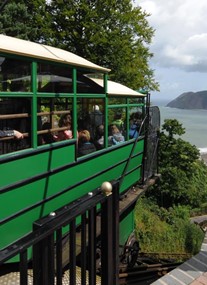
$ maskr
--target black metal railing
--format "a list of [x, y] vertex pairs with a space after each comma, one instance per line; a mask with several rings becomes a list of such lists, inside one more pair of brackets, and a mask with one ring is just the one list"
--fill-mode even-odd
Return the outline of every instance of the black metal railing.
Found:
[[[101, 285], [118, 285], [119, 249], [119, 183], [102, 183], [102, 187], [91, 192], [79, 199], [51, 213], [47, 216], [33, 223], [33, 231], [26, 236], [0, 251], [0, 266], [15, 256], [19, 255], [19, 265], [20, 279], [17, 284], [24, 285], [28, 285], [28, 266], [32, 272], [32, 285], [63, 285], [63, 274], [68, 270], [69, 284], [77, 284], [77, 264], [81, 277], [81, 285], [89, 284], [95, 285], [98, 271]], [[100, 259], [101, 266], [99, 272], [97, 269], [97, 241], [99, 240], [101, 250]], [[32, 249], [32, 261], [28, 260], [28, 252]], [[112, 192], [110, 192], [110, 185], [112, 185]]]

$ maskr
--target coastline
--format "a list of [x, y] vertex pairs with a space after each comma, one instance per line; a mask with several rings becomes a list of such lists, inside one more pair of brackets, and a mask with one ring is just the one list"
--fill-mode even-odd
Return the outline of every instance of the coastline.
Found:
[[200, 153], [200, 159], [203, 160], [206, 165], [207, 165], [207, 148], [198, 148]]
[[206, 165], [207, 165], [207, 153], [201, 153], [201, 155], [200, 155], [202, 160], [203, 160]]
[[160, 110], [160, 122], [161, 126], [163, 124], [165, 119], [174, 119], [179, 120], [177, 121], [183, 125], [181, 126], [185, 129], [185, 133], [180, 137], [185, 141], [190, 142], [190, 144], [195, 145], [200, 151], [203, 155], [204, 152], [207, 153], [207, 129], [206, 120], [207, 110], [186, 110], [174, 108], [166, 107], [165, 106], [166, 101], [163, 100], [157, 104]]

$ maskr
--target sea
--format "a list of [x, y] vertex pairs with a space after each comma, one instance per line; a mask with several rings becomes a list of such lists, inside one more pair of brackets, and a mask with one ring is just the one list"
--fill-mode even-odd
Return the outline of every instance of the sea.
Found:
[[190, 110], [174, 108], [166, 107], [166, 106], [169, 101], [163, 100], [152, 100], [152, 105], [157, 106], [159, 107], [160, 111], [160, 115], [161, 125], [162, 125], [165, 119], [176, 119], [181, 123], [183, 128], [185, 128], [185, 134], [181, 136], [182, 139], [194, 145], [200, 150], [200, 154], [206, 154], [207, 152], [207, 110], [200, 110], [194, 109], [196, 110]]

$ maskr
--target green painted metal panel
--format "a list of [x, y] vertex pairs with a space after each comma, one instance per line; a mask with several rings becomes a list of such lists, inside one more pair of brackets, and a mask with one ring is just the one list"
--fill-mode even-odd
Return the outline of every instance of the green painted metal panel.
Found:
[[56, 149], [46, 151], [37, 155], [28, 156], [22, 159], [15, 159], [6, 163], [0, 165], [1, 179], [0, 183], [1, 187], [18, 182], [19, 181], [23, 180], [56, 168], [61, 166], [67, 164], [71, 163], [75, 161], [75, 146], [76, 142], [74, 142], [74, 145], [67, 146]]
[[132, 231], [134, 228], [134, 211], [132, 211], [121, 221], [120, 226], [120, 245], [124, 245], [126, 242], [129, 236], [132, 232]]
[[[29, 232], [34, 221], [42, 217], [72, 201], [77, 199], [96, 188], [101, 186], [104, 181], [112, 181], [120, 178], [123, 172], [132, 148], [132, 144], [126, 144], [121, 147], [114, 147], [108, 148], [108, 152], [102, 153], [98, 156], [92, 156], [87, 160], [81, 158], [78, 163], [74, 163], [75, 155], [75, 145], [70, 145], [62, 148], [31, 156], [20, 160], [12, 161], [0, 166], [1, 171], [3, 174], [1, 184], [1, 189], [6, 185], [12, 184], [21, 180], [50, 171], [50, 175], [45, 178], [34, 179], [25, 185], [17, 187], [7, 192], [1, 194], [1, 219], [14, 215], [33, 206], [34, 208], [10, 221], [0, 227], [0, 234], [1, 238], [0, 243], [1, 248], [5, 246]], [[137, 182], [140, 178], [140, 168], [136, 168], [141, 164], [142, 158], [143, 142], [140, 141], [135, 149], [134, 156], [131, 160], [120, 191], [124, 191]], [[64, 170], [57, 172], [53, 171], [59, 166], [64, 166]], [[131, 232], [134, 226], [130, 223], [126, 232]], [[12, 170], [10, 177], [6, 178], [6, 172]], [[41, 202], [44, 203], [36, 208], [35, 205]], [[5, 235], [6, 231], [9, 235]]]

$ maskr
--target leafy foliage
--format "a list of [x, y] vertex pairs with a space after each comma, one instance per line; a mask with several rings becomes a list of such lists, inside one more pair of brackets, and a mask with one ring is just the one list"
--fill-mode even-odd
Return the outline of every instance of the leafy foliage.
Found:
[[53, 17], [53, 29], [54, 33], [53, 38], [55, 46], [59, 45], [63, 48], [69, 50], [94, 62], [103, 66], [110, 68], [112, 71], [110, 78], [135, 89], [146, 87], [152, 89], [156, 89], [158, 84], [154, 82], [153, 75], [153, 71], [149, 69], [148, 60], [153, 56], [149, 51], [148, 44], [150, 44], [154, 31], [149, 25], [146, 19], [148, 15], [141, 11], [141, 7], [133, 7], [131, 0], [115, 1], [116, 0], [92, 1], [87, 0], [77, 1], [69, 0], [67, 1], [51, 1], [50, 8], [50, 12]]
[[179, 206], [173, 207], [169, 209], [161, 208], [157, 205], [149, 201], [149, 199], [143, 198], [138, 201], [136, 206], [135, 217], [136, 231], [137, 239], [139, 240], [141, 251], [145, 252], [168, 253], [187, 253], [192, 255], [196, 254], [199, 250], [204, 237], [204, 234], [200, 228], [194, 224], [189, 222], [189, 210], [187, 207]]
[[142, 11], [140, 7], [134, 7], [131, 0], [113, 1], [105, 0], [101, 1], [93, 0], [62, 0], [56, 1], [34, 0], [35, 1], [22, 0], [18, 1], [12, 0], [3, 6], [3, 12], [0, 16], [0, 27], [1, 33], [8, 35], [40, 42], [62, 48], [75, 53], [95, 63], [111, 69], [110, 79], [126, 85], [136, 90], [143, 88], [150, 90], [158, 90], [159, 86], [154, 77], [154, 72], [150, 68], [148, 63], [153, 55], [149, 50], [149, 45], [153, 36], [154, 30], [149, 25], [147, 20], [148, 14]]
[[159, 155], [159, 171], [161, 174], [161, 179], [159, 185], [147, 194], [149, 196], [155, 198], [158, 204], [167, 208], [176, 205], [188, 205], [192, 208], [197, 207], [205, 201], [207, 197], [207, 168], [203, 162], [199, 160], [199, 152], [196, 147], [176, 136], [179, 136], [185, 133], [185, 130], [177, 120], [172, 119], [170, 120], [165, 120], [160, 134]]
[[[206, 209], [206, 204], [202, 204], [206, 202], [207, 194], [207, 168], [203, 161], [199, 160], [199, 152], [197, 148], [179, 137], [184, 134], [185, 130], [177, 120], [172, 119], [170, 120], [165, 120], [160, 133], [159, 152], [159, 171], [161, 174], [161, 178], [158, 184], [147, 191], [144, 199], [140, 199], [136, 206], [135, 219], [137, 239], [139, 240], [142, 251], [147, 252], [183, 253], [196, 254], [199, 250], [204, 237], [204, 234], [198, 226], [190, 222], [190, 215], [195, 214], [203, 213]], [[191, 210], [196, 207], [199, 209]]]
[[4, 13], [0, 13], [0, 29], [1, 33], [3, 33], [7, 35], [14, 36], [24, 39], [29, 39], [31, 34], [31, 27], [26, 24], [30, 21], [30, 14], [29, 14], [26, 6], [22, 3], [17, 3], [12, 1], [11, 3], [9, 2], [4, 8]]
[[195, 208], [191, 209], [191, 214], [190, 212], [191, 217], [199, 216], [204, 215], [207, 213], [207, 204], [206, 202], [202, 203], [202, 205], [201, 206], [200, 204], [198, 208]]

